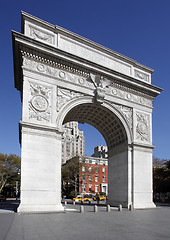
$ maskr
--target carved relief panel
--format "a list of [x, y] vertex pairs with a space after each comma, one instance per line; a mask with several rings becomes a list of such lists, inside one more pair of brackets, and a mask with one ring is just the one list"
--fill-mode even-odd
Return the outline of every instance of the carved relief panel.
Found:
[[29, 85], [29, 91], [30, 91], [28, 103], [29, 105], [29, 119], [35, 121], [44, 122], [48, 123], [51, 122], [51, 88], [47, 87], [47, 86], [31, 83]]
[[75, 98], [77, 98], [83, 96], [83, 94], [73, 91], [67, 90], [69, 89], [59, 88], [58, 86], [57, 91], [57, 95], [56, 108], [57, 112], [66, 104], [71, 100]]
[[132, 132], [133, 130], [133, 110], [132, 108], [121, 105], [113, 104], [114, 107], [118, 109], [121, 114], [122, 114], [126, 121], [129, 126], [129, 127], [131, 130]]
[[135, 140], [136, 142], [145, 143], [151, 143], [151, 120], [150, 115], [142, 112], [136, 111], [134, 118], [135, 116], [135, 124], [134, 128], [135, 132]]
[[41, 27], [42, 26], [38, 26], [31, 23], [26, 22], [25, 29], [25, 35], [36, 40], [44, 43], [50, 45], [56, 46], [58, 41], [58, 35], [52, 31], [49, 30]]

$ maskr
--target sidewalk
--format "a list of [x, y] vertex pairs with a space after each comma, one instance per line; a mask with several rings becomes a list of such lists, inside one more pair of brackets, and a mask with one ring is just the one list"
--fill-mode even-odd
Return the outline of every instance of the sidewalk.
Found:
[[100, 207], [97, 213], [93, 212], [93, 206], [85, 205], [85, 213], [79, 213], [79, 209], [80, 205], [74, 205], [69, 204], [64, 207], [67, 209], [75, 209], [78, 211], [67, 211], [67, 213], [43, 214], [18, 214], [11, 211], [11, 213], [3, 213], [3, 210], [0, 211], [0, 240], [68, 240], [90, 240], [139, 240], [157, 240], [170, 239], [170, 207], [159, 207], [155, 209], [129, 211], [124, 209], [120, 212], [113, 208], [111, 212], [107, 212], [104, 206]]

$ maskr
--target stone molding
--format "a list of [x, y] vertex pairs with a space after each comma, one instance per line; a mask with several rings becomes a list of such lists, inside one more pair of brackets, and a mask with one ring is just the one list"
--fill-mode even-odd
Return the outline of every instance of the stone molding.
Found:
[[125, 143], [122, 144], [122, 145], [115, 147], [112, 149], [110, 149], [108, 155], [109, 153], [109, 157], [115, 156], [116, 155], [120, 153], [120, 152], [124, 152], [128, 150], [128, 151], [132, 152], [136, 150], [136, 151], [147, 152], [152, 153], [154, 146], [152, 145], [133, 142], [131, 144]]
[[39, 64], [43, 65], [43, 67], [44, 71], [42, 71], [50, 76], [51, 74], [54, 78], [56, 76], [55, 74], [57, 70], [58, 69], [66, 71], [70, 73], [85, 77], [87, 77], [86, 78], [90, 76], [89, 71], [88, 71], [82, 68], [84, 67], [77, 66], [74, 64], [72, 64], [60, 59], [47, 59], [47, 57], [45, 55], [44, 57], [37, 55], [29, 53], [29, 51], [21, 50], [21, 52], [23, 59], [23, 66], [27, 66], [29, 69], [35, 71], [39, 69], [36, 69]]
[[63, 130], [64, 129], [60, 130], [59, 129], [55, 127], [51, 127], [44, 125], [28, 123], [29, 122], [20, 121], [19, 124], [20, 130], [21, 132], [26, 134], [42, 136], [47, 137], [56, 138], [60, 140], [62, 139]]
[[116, 97], [127, 100], [134, 103], [138, 103], [136, 104], [147, 106], [152, 108], [152, 103], [153, 99], [152, 97], [148, 97], [147, 95], [143, 93], [130, 88], [126, 86], [123, 86], [116, 82], [113, 82], [111, 86], [109, 87], [108, 92], [109, 95], [114, 95]]
[[153, 150], [155, 146], [153, 145], [141, 143], [134, 142], [130, 145], [133, 149], [134, 150], [135, 150], [143, 152], [143, 151], [146, 152], [152, 153]]

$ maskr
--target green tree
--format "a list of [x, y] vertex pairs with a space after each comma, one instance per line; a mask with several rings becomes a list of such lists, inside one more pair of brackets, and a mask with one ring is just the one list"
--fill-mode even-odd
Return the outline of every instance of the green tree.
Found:
[[10, 154], [10, 155], [0, 153], [0, 193], [1, 193], [6, 185], [15, 185], [15, 182], [20, 180], [20, 174], [19, 176], [21, 163], [20, 157], [14, 154]]
[[[77, 196], [79, 187], [80, 187], [82, 183], [80, 180], [80, 173], [83, 175], [87, 176], [92, 175], [93, 171], [89, 172], [85, 162], [85, 157], [82, 157], [76, 156], [66, 162], [62, 167], [62, 191], [68, 195], [71, 191], [70, 197]], [[85, 169], [86, 170], [82, 172], [82, 167], [83, 165]]]
[[153, 160], [153, 179], [154, 189], [154, 193], [163, 193], [170, 192], [170, 160], [160, 159], [157, 158]]
[[70, 192], [74, 190], [76, 196], [77, 194], [78, 190], [79, 173], [80, 166], [79, 157], [77, 156], [73, 158], [72, 159], [67, 161], [62, 167], [62, 187], [64, 192], [68, 191], [68, 187]]

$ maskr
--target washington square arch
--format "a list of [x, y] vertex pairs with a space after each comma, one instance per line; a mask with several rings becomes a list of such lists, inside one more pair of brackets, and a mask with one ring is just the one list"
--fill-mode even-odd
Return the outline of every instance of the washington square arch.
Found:
[[21, 92], [22, 108], [22, 119], [20, 123], [21, 159], [21, 202], [17, 212], [53, 212], [64, 211], [61, 201], [61, 153], [63, 129], [63, 124], [72, 121], [77, 121], [81, 123], [87, 123], [95, 127], [105, 138], [109, 150], [108, 183], [109, 191], [108, 204], [115, 206], [121, 205], [128, 208], [132, 203], [134, 208], [151, 208], [155, 206], [152, 200], [152, 152], [153, 148], [152, 141], [152, 103], [154, 98], [161, 93], [161, 89], [151, 84], [151, 75], [153, 70], [135, 61], [58, 26], [50, 24], [22, 11], [22, 33], [13, 32], [13, 46], [15, 87]]

